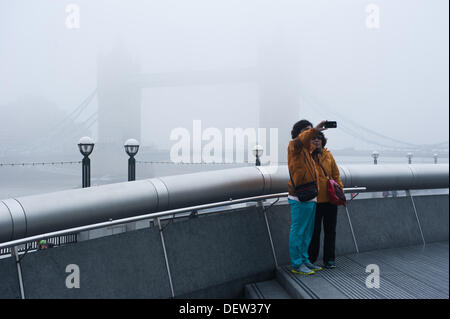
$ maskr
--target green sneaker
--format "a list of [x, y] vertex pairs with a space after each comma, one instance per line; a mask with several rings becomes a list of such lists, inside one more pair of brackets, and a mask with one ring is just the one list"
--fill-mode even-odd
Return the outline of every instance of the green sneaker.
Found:
[[292, 273], [304, 275], [311, 275], [315, 273], [314, 271], [309, 268], [304, 264], [302, 264], [297, 268], [293, 268], [291, 271]]
[[311, 263], [305, 263], [306, 266], [313, 271], [319, 271], [323, 269], [321, 267]]

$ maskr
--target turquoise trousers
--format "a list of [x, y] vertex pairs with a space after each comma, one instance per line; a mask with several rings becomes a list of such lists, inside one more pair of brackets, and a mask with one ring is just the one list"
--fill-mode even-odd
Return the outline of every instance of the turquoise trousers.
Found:
[[289, 199], [288, 201], [291, 209], [291, 223], [289, 239], [289, 248], [291, 264], [293, 268], [297, 268], [304, 263], [309, 263], [308, 249], [313, 235], [315, 214], [316, 206], [316, 202], [301, 202]]

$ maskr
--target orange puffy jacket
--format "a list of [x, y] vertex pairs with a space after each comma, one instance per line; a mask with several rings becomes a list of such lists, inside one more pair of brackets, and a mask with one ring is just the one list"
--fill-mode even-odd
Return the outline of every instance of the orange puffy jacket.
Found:
[[317, 199], [317, 203], [324, 203], [329, 202], [328, 196], [327, 185], [328, 180], [324, 173], [323, 169], [324, 169], [329, 179], [333, 179], [343, 188], [343, 184], [340, 178], [340, 173], [334, 158], [329, 150], [323, 147], [321, 154], [314, 154], [313, 158], [315, 162], [319, 179], [319, 191]]
[[[297, 186], [308, 183], [318, 179], [317, 173], [317, 169], [310, 153], [316, 148], [311, 142], [311, 139], [317, 135], [317, 132], [313, 127], [301, 133], [289, 142], [288, 151], [288, 168], [296, 187]], [[289, 194], [295, 196], [293, 185], [289, 179], [288, 188]], [[320, 187], [319, 183], [317, 187]]]

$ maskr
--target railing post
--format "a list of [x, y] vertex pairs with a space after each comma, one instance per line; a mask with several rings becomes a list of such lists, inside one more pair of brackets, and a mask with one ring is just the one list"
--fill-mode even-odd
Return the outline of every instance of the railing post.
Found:
[[172, 298], [174, 298], [175, 297], [174, 292], [172, 280], [171, 275], [170, 268], [167, 255], [163, 233], [163, 228], [162, 228], [160, 219], [158, 216], [157, 220], [159, 228], [159, 230], [161, 238], [162, 246], [164, 254], [167, 271], [168, 275], [169, 283], [171, 291]]
[[[263, 201], [258, 201], [257, 203], [257, 207], [261, 207], [263, 211], [264, 216], [267, 229], [271, 246], [273, 256], [276, 268], [278, 268], [278, 263], [274, 246], [270, 228], [267, 216], [267, 210], [265, 206]], [[276, 202], [276, 200], [274, 203], [269, 206], [271, 206]]]
[[355, 246], [356, 252], [359, 253], [359, 249], [357, 243], [353, 228], [350, 217], [350, 216], [347, 205], [345, 208], [349, 224], [352, 236]]
[[[357, 197], [360, 193], [358, 192], [357, 191], [356, 195], [350, 194], [351, 198], [347, 205], [345, 207], [346, 212], [350, 228], [352, 236], [355, 246], [356, 252], [359, 253], [359, 249], [358, 247], [356, 238], [352, 224], [348, 208], [348, 206], [353, 199]], [[366, 187], [362, 187], [363, 190], [366, 190]], [[357, 187], [353, 188], [356, 189], [357, 189]]]
[[17, 269], [19, 284], [21, 299], [25, 299], [25, 295], [24, 290], [23, 281], [21, 269], [20, 260], [17, 246], [14, 246], [12, 250], [11, 251], [15, 258], [15, 261]]
[[413, 197], [410, 191], [411, 190], [406, 190], [406, 194], [409, 198], [410, 197], [412, 204], [415, 215], [418, 225], [420, 233], [422, 238], [423, 244], [424, 245], [426, 244], [422, 229], [420, 221], [418, 216], [417, 211]]

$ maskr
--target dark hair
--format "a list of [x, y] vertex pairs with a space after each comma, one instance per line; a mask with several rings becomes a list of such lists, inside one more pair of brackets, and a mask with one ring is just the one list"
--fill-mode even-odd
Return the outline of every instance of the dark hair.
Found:
[[308, 126], [309, 126], [313, 127], [312, 123], [307, 120], [303, 119], [294, 124], [294, 125], [291, 131], [291, 133], [292, 139], [296, 138], [301, 132], [302, 130]]
[[323, 132], [318, 132], [317, 137], [319, 137], [322, 143], [322, 148], [324, 148], [327, 142], [327, 138], [324, 136]]

